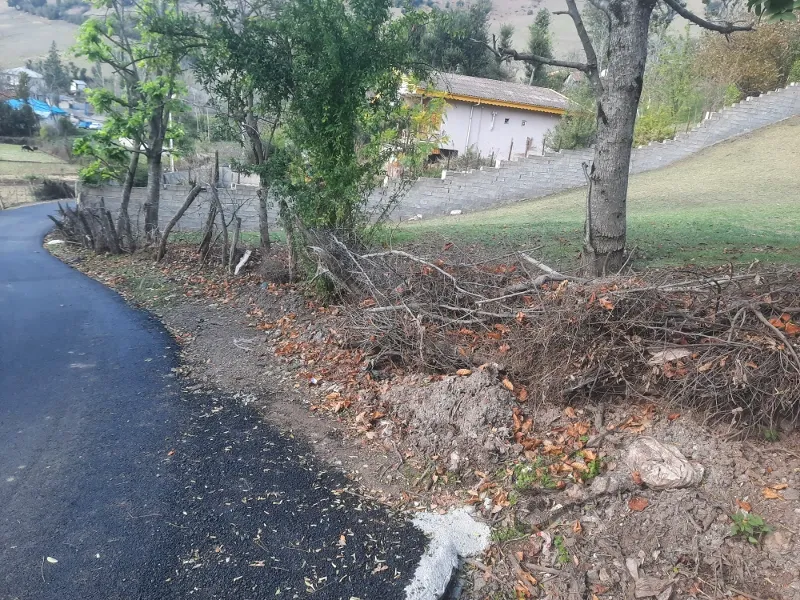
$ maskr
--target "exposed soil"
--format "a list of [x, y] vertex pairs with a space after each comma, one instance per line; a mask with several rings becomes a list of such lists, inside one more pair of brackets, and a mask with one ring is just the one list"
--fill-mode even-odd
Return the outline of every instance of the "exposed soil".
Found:
[[[239, 394], [284, 431], [307, 438], [321, 458], [344, 469], [376, 497], [406, 508], [439, 508], [470, 503], [493, 525], [496, 541], [481, 561], [472, 561], [464, 592], [468, 598], [713, 598], [800, 599], [800, 438], [795, 431], [768, 431], [771, 442], [753, 438], [742, 440], [734, 425], [705, 425], [702, 414], [690, 414], [653, 400], [604, 406], [564, 406], [542, 398], [520, 402], [493, 367], [453, 376], [413, 374], [395, 366], [376, 371], [358, 349], [349, 347], [338, 309], [317, 305], [295, 287], [267, 282], [256, 274], [229, 280], [212, 269], [198, 269], [189, 249], [171, 249], [172, 262], [161, 268], [141, 257], [116, 259], [90, 256], [59, 247], [61, 257], [159, 315], [181, 344], [186, 386], [215, 387]], [[656, 492], [624, 463], [631, 443], [644, 435], [674, 446], [689, 461], [703, 466], [700, 484]], [[766, 522], [747, 535], [730, 535], [735, 513], [747, 520], [758, 514]]]

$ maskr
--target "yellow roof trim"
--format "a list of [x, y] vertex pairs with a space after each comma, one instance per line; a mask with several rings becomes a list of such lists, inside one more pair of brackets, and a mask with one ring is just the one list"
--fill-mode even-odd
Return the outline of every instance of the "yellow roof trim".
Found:
[[565, 114], [565, 109], [550, 107], [546, 107], [522, 103], [480, 98], [464, 95], [454, 94], [430, 90], [423, 92], [430, 96], [453, 100], [462, 101], [478, 104], [482, 104], [512, 108], [537, 112], [542, 112], [559, 115]]

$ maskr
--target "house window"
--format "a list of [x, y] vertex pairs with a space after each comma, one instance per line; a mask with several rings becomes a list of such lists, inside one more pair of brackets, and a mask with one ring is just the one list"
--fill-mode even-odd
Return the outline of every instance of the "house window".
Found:
[[510, 120], [509, 118], [505, 118], [504, 120], [504, 124], [509, 124]]
[[521, 126], [525, 126], [526, 124], [526, 120], [522, 120], [521, 124], [523, 125]]

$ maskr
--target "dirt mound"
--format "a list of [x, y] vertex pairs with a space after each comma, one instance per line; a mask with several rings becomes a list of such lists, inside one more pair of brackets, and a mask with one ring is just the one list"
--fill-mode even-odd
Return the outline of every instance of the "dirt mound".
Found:
[[451, 470], [462, 470], [467, 466], [485, 468], [507, 453], [511, 445], [510, 424], [512, 411], [515, 401], [511, 393], [499, 384], [495, 373], [490, 368], [467, 376], [446, 377], [427, 386], [413, 385], [400, 385], [392, 388], [382, 396], [386, 405], [394, 407], [396, 415], [407, 424], [405, 442], [428, 456], [438, 455], [446, 462]]

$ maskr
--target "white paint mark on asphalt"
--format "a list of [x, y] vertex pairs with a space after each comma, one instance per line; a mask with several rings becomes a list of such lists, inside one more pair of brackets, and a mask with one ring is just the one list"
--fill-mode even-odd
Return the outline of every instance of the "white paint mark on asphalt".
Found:
[[75, 362], [77, 363], [72, 363], [70, 364], [70, 368], [75, 369], [85, 369], [92, 368], [96, 367], [96, 363], [85, 363]]
[[8, 483], [15, 481], [16, 478], [13, 476], [11, 476], [6, 478], [6, 482], [10, 482]]
[[464, 507], [446, 514], [420, 513], [411, 522], [431, 538], [429, 544], [423, 555], [411, 581], [405, 589], [406, 600], [438, 600], [444, 593], [455, 571], [459, 565], [459, 557], [464, 558], [481, 554], [490, 542], [490, 529], [486, 524], [476, 521]]

